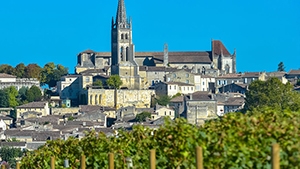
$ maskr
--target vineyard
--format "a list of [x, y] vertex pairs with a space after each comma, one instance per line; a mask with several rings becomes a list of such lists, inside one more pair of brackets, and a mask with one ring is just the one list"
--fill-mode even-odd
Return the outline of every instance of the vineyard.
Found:
[[254, 110], [245, 114], [239, 113], [234, 113], [228, 114], [219, 119], [206, 122], [204, 126], [198, 127], [189, 124], [183, 119], [177, 119], [173, 122], [169, 120], [166, 121], [164, 126], [155, 131], [141, 126], [135, 126], [132, 131], [120, 131], [116, 137], [106, 137], [104, 133], [89, 132], [87, 136], [80, 140], [72, 138], [65, 141], [61, 140], [49, 141], [46, 145], [31, 153], [29, 153], [21, 160], [21, 168], [31, 169], [32, 168], [50, 168], [51, 157], [55, 157], [55, 168], [63, 168], [65, 159], [69, 159], [70, 168], [80, 168], [80, 159], [83, 154], [86, 158], [86, 168], [108, 168], [109, 162], [107, 154], [114, 153], [114, 162], [115, 168], [127, 168], [126, 158], [131, 157], [134, 168], [148, 168], [150, 164], [149, 159], [149, 150], [156, 149], [156, 168], [162, 169], [167, 168], [196, 168], [196, 155], [195, 148], [198, 146], [203, 148], [203, 154], [204, 168], [213, 168], [217, 169], [226, 168], [271, 168], [271, 145], [278, 143], [281, 149], [280, 154], [280, 166], [283, 168], [300, 168], [300, 112], [293, 112], [288, 110], [282, 111], [268, 109]]

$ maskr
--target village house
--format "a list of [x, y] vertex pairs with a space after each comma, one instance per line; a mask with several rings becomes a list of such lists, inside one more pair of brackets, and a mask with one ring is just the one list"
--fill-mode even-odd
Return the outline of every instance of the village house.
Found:
[[45, 101], [41, 101], [39, 102], [33, 102], [29, 103], [19, 106], [16, 107], [16, 117], [19, 118], [23, 118], [23, 117], [27, 118], [23, 115], [26, 115], [31, 112], [33, 112], [33, 114], [37, 114], [32, 116], [39, 116], [40, 113], [40, 116], [45, 116], [50, 115], [50, 110], [48, 104], [49, 103]]
[[240, 82], [238, 83], [233, 83], [220, 87], [218, 90], [219, 93], [238, 93], [245, 94], [248, 89], [248, 86], [250, 85], [246, 84]]
[[184, 94], [189, 94], [194, 93], [195, 89], [194, 85], [185, 83], [177, 82], [162, 82], [158, 83], [154, 86], [156, 94], [157, 95], [167, 95], [171, 97], [177, 94], [177, 93]]
[[217, 116], [217, 101], [214, 97], [214, 95], [209, 93], [210, 92], [203, 92], [199, 91], [192, 94], [188, 95], [185, 96], [185, 103], [186, 109], [184, 113], [184, 117], [186, 118], [188, 122], [192, 124], [199, 125], [203, 124], [205, 120], [218, 117]]
[[286, 77], [286, 72], [268, 72], [267, 74], [266, 72], [267, 79], [274, 77], [278, 78], [283, 84], [285, 84], [289, 81], [288, 80]]
[[165, 106], [161, 106], [157, 104], [155, 107], [155, 111], [151, 113], [151, 120], [156, 120], [162, 117], [168, 117], [173, 120], [174, 118], [175, 120], [175, 110], [171, 107], [167, 106], [169, 105]]
[[77, 105], [78, 103], [79, 91], [80, 93], [81, 88], [79, 85], [79, 76], [81, 75], [68, 75], [60, 77], [62, 78], [57, 83], [57, 92], [62, 100], [70, 99], [71, 101], [71, 105]]
[[[1, 123], [0, 128], [4, 129], [2, 130], [8, 129], [12, 127], [13, 127], [13, 118], [12, 118], [8, 116], [0, 116], [0, 119]], [[3, 128], [5, 123], [6, 126], [5, 129]]]
[[17, 91], [18, 90], [23, 87], [29, 88], [33, 86], [37, 86], [38, 87], [40, 86], [40, 82], [35, 78], [18, 78], [15, 76], [3, 73], [0, 73], [0, 89], [3, 89], [12, 86], [16, 87]]

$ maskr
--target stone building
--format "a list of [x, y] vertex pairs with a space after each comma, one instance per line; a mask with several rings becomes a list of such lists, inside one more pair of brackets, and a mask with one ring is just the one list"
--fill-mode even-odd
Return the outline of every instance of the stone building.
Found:
[[121, 107], [135, 106], [137, 108], [149, 108], [151, 105], [151, 97], [156, 94], [154, 90], [116, 90], [116, 96], [115, 94], [115, 90], [113, 89], [102, 89], [90, 87], [87, 88], [89, 89], [82, 91], [85, 93], [81, 93], [87, 96], [88, 103], [86, 104], [91, 105], [97, 105], [107, 107], [115, 107], [115, 105], [117, 109]]
[[[201, 74], [217, 76], [220, 74], [236, 73], [236, 50], [231, 54], [220, 40], [211, 40], [211, 49], [204, 51], [180, 51], [176, 52], [170, 51], [168, 45], [165, 44], [162, 51], [155, 52], [151, 51], [135, 52], [133, 43], [132, 42], [132, 21], [127, 19], [124, 0], [119, 0], [116, 20], [112, 20], [111, 31], [111, 52], [96, 52], [92, 50], [86, 50], [78, 54], [77, 59], [76, 73], [91, 69], [103, 69], [108, 66], [111, 66], [111, 74], [117, 74], [121, 76], [125, 86], [131, 89], [135, 89], [143, 87], [139, 73], [139, 66], [170, 67], [180, 69], [191, 69], [193, 73], [201, 73]], [[148, 78], [147, 81], [153, 81]]]
[[207, 93], [209, 92], [203, 92], [199, 91], [194, 93], [190, 95], [185, 96], [185, 101], [186, 111], [185, 109], [184, 115], [189, 123], [199, 125], [203, 124], [205, 120], [218, 117], [217, 116], [217, 100], [212, 96], [214, 95]]
[[33, 86], [37, 86], [38, 87], [40, 86], [40, 82], [35, 78], [18, 78], [15, 76], [7, 74], [1, 73], [0, 74], [0, 89], [3, 89], [12, 86], [16, 87], [17, 91], [18, 90], [23, 87], [29, 88]]
[[74, 105], [78, 104], [78, 100], [79, 94], [81, 87], [79, 82], [80, 78], [80, 75], [68, 75], [61, 77], [60, 81], [57, 82], [57, 91], [59, 95], [61, 100], [69, 99], [71, 100], [71, 104]]
[[39, 113], [42, 115], [40, 116], [45, 116], [50, 115], [50, 110], [48, 104], [48, 102], [41, 101], [39, 102], [33, 102], [22, 105], [16, 107], [16, 115], [17, 113], [16, 117], [19, 118], [21, 118], [23, 114], [29, 112], [34, 112]]
[[118, 74], [123, 82], [123, 87], [127, 87], [129, 89], [141, 89], [141, 78], [139, 75], [139, 66], [135, 60], [135, 52], [134, 45], [132, 42], [132, 21], [127, 18], [124, 0], [119, 0], [116, 18], [116, 22], [112, 18], [111, 33], [111, 75]]
[[195, 92], [195, 89], [194, 85], [185, 83], [177, 82], [162, 82], [158, 83], [154, 86], [156, 94], [159, 95], [167, 95], [171, 97], [177, 94], [177, 93], [184, 94], [190, 94]]

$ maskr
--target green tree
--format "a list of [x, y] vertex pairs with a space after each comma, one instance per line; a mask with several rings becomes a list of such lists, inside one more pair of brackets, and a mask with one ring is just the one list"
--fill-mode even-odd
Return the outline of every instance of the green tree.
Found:
[[28, 88], [23, 86], [23, 87], [20, 88], [18, 92], [18, 98], [17, 96], [19, 104], [19, 105], [24, 104], [25, 101], [26, 103], [26, 93], [28, 89]]
[[158, 103], [160, 105], [164, 106], [168, 105], [170, 101], [172, 98], [166, 95], [159, 95], [161, 96], [157, 96], [155, 99], [156, 103]]
[[283, 62], [281, 62], [278, 64], [278, 68], [277, 71], [285, 71], [285, 67]]
[[101, 80], [97, 79], [97, 80], [93, 82], [93, 86], [97, 86], [102, 88], [103, 86], [103, 84]]
[[7, 91], [6, 93], [4, 90], [0, 90], [0, 107], [5, 108], [9, 106], [8, 97]]
[[145, 112], [145, 111], [141, 113], [136, 115], [135, 120], [135, 121], [142, 122], [146, 121], [147, 118], [151, 118], [151, 113], [149, 112]]
[[112, 75], [109, 77], [110, 78], [106, 80], [106, 84], [110, 87], [114, 88], [115, 89], [119, 89], [123, 83], [122, 80], [121, 80], [119, 75]]
[[0, 73], [4, 73], [12, 75], [14, 74], [15, 70], [11, 65], [6, 64], [2, 64], [1, 66], [0, 64]]
[[25, 73], [25, 77], [30, 78], [38, 78], [36, 79], [41, 80], [40, 76], [42, 69], [39, 65], [35, 64], [29, 64], [26, 66]]
[[251, 83], [249, 87], [249, 89], [246, 93], [245, 111], [246, 110], [252, 110], [256, 108], [261, 108], [266, 106], [268, 107], [272, 107], [275, 109], [283, 110], [284, 109], [299, 110], [300, 108], [300, 94], [294, 91], [293, 87], [290, 83], [284, 84], [277, 78], [273, 77], [275, 78], [271, 78], [266, 81], [262, 81], [258, 80]]
[[28, 102], [39, 101], [41, 100], [42, 96], [42, 94], [40, 88], [36, 86], [32, 86], [31, 88], [26, 91], [26, 99]]
[[46, 84], [50, 87], [52, 87], [56, 86], [57, 81], [59, 81], [62, 76], [68, 74], [68, 68], [66, 68], [60, 64], [56, 65], [52, 62], [48, 62], [50, 63], [45, 64], [41, 72], [41, 82], [42, 84]]
[[8, 101], [9, 107], [14, 107], [18, 106], [18, 102], [17, 99], [18, 93], [17, 89], [13, 86], [9, 86], [11, 87], [5, 88], [5, 92], [7, 93], [8, 97]]
[[19, 78], [24, 78], [25, 77], [25, 73], [26, 65], [25, 67], [24, 63], [22, 63], [18, 64], [15, 68], [15, 74], [13, 75], [15, 75]]
[[23, 151], [19, 148], [3, 147], [1, 147], [0, 151], [0, 155], [3, 161], [9, 162], [7, 163], [11, 166], [10, 167], [14, 168], [16, 164], [16, 158], [18, 157], [22, 157], [23, 155]]

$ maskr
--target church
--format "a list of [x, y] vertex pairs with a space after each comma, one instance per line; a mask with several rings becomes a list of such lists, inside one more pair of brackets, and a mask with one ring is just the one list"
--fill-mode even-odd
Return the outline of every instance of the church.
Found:
[[231, 54], [226, 48], [222, 42], [218, 40], [211, 40], [211, 49], [206, 51], [181, 51], [173, 52], [168, 50], [168, 45], [164, 43], [163, 51], [153, 51], [135, 52], [132, 36], [133, 31], [132, 28], [132, 20], [127, 18], [125, 4], [124, 0], [119, 0], [118, 3], [116, 18], [112, 18], [111, 31], [111, 52], [96, 52], [92, 50], [86, 50], [78, 54], [77, 59], [77, 64], [75, 68], [75, 74], [84, 74], [88, 72], [101, 73], [107, 77], [115, 74], [119, 75], [123, 83], [123, 88], [138, 90], [148, 88], [149, 84], [145, 83], [145, 78], [140, 71], [150, 67], [163, 68], [186, 69], [191, 72], [196, 73], [215, 76], [232, 73], [236, 73], [236, 50]]

